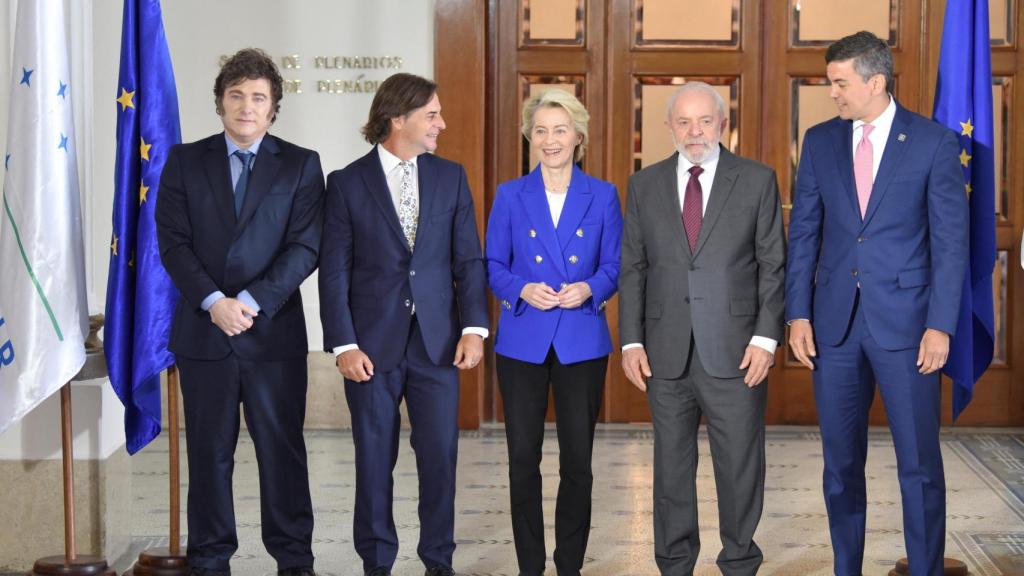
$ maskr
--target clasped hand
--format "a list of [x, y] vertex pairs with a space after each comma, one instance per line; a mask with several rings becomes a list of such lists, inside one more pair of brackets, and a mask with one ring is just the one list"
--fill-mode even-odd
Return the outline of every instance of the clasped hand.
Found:
[[228, 336], [236, 336], [252, 327], [257, 312], [239, 300], [232, 298], [225, 297], [219, 299], [209, 307], [210, 320]]
[[529, 283], [524, 286], [521, 292], [520, 297], [532, 306], [541, 310], [548, 310], [558, 307], [565, 309], [577, 308], [593, 295], [587, 282], [576, 282], [566, 285], [557, 292], [544, 283]]

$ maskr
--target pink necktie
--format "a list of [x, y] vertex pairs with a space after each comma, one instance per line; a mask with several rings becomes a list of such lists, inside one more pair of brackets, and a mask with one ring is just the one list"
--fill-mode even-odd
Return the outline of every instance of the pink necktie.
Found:
[[862, 137], [856, 148], [854, 159], [854, 174], [862, 220], [866, 214], [873, 182], [873, 147], [869, 137], [875, 126], [865, 123], [862, 127]]
[[705, 170], [696, 164], [689, 169], [690, 176], [685, 189], [684, 201], [682, 217], [691, 253], [695, 250], [701, 227], [703, 210], [702, 189], [698, 177]]

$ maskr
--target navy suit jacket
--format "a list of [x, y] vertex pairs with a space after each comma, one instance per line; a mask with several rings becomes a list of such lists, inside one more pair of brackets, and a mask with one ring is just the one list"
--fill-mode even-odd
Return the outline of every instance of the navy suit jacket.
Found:
[[[182, 296], [175, 311], [169, 349], [181, 357], [204, 360], [222, 359], [232, 352], [251, 360], [280, 360], [304, 356], [309, 353], [299, 285], [316, 268], [322, 225], [323, 175], [318, 154], [267, 134], [255, 159], [241, 213], [236, 219], [228, 154], [223, 132], [193, 143], [177, 145], [171, 149], [162, 173], [155, 216], [160, 254], [163, 264]], [[208, 312], [201, 310], [202, 299], [219, 290], [231, 298], [246, 289], [262, 308], [250, 329], [230, 338], [212, 323]]]
[[817, 340], [827, 345], [839, 345], [848, 326], [859, 285], [860, 303], [872, 337], [886, 350], [916, 348], [926, 327], [953, 334], [955, 330], [968, 251], [968, 204], [958, 155], [960, 150], [954, 133], [945, 127], [898, 106], [872, 191], [865, 217], [861, 217], [853, 173], [852, 122], [836, 118], [808, 129], [804, 139], [789, 230], [789, 250], [787, 262], [786, 319], [811, 319]]
[[486, 278], [472, 198], [463, 166], [428, 153], [418, 156], [419, 217], [414, 251], [409, 251], [375, 146], [368, 154], [328, 176], [319, 278], [321, 310], [325, 350], [330, 351], [337, 346], [357, 344], [380, 372], [395, 368], [404, 356], [413, 303], [429, 357], [438, 366], [451, 366], [463, 327], [487, 327]]
[[[604, 310], [607, 302], [617, 290], [622, 229], [621, 208], [615, 186], [589, 176], [574, 166], [567, 197], [556, 228], [553, 222], [539, 166], [527, 175], [500, 185], [490, 216], [486, 238], [486, 250], [490, 285], [502, 306], [495, 351], [505, 356], [532, 363], [542, 363], [553, 345], [561, 362], [567, 364], [605, 356], [611, 352], [611, 340]], [[593, 296], [576, 309], [555, 308], [545, 311], [535, 308], [519, 297], [526, 283], [543, 282], [556, 291], [563, 285], [587, 281]]]

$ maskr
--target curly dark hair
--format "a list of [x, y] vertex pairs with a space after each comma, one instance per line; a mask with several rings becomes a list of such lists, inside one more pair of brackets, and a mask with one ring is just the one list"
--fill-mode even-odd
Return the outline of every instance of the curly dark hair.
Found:
[[214, 89], [216, 108], [217, 114], [222, 116], [224, 112], [222, 102], [225, 91], [230, 87], [248, 80], [266, 79], [270, 83], [273, 112], [271, 123], [275, 121], [280, 108], [280, 102], [283, 97], [283, 80], [277, 66], [271, 57], [261, 49], [255, 48], [246, 48], [239, 51], [230, 57], [223, 63], [216, 79]]
[[378, 88], [372, 102], [367, 123], [362, 127], [361, 132], [366, 140], [371, 144], [377, 144], [385, 141], [389, 137], [391, 129], [391, 119], [404, 116], [415, 110], [428, 104], [438, 89], [436, 83], [416, 75], [405, 73], [397, 73], [387, 78]]

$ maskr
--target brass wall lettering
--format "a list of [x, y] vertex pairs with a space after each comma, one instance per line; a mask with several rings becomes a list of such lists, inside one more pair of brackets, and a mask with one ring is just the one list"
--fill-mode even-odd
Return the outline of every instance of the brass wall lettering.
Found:
[[[404, 59], [400, 56], [382, 55], [384, 56], [313, 56], [312, 63], [314, 68], [322, 70], [401, 70], [404, 66]], [[365, 74], [360, 74], [353, 79], [315, 79], [317, 93], [336, 94], [352, 94], [375, 93], [383, 79], [367, 79]], [[294, 53], [277, 57], [281, 70], [303, 70], [302, 58], [299, 54]], [[304, 94], [301, 78], [283, 80], [283, 92], [291, 94]], [[230, 55], [219, 55], [217, 64], [222, 67]]]

